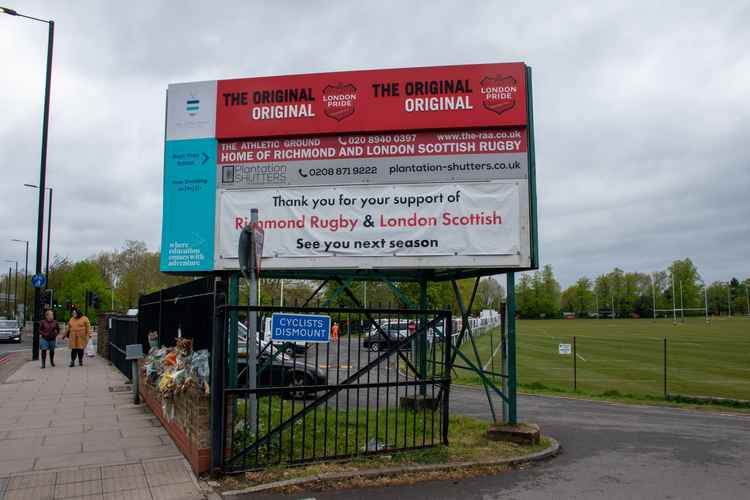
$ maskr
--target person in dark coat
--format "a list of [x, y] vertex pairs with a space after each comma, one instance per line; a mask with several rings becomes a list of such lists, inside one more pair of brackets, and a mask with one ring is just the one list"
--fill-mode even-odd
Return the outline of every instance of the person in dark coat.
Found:
[[55, 367], [54, 359], [56, 340], [60, 332], [58, 323], [54, 318], [54, 314], [52, 310], [45, 310], [45, 317], [40, 323], [39, 329], [40, 337], [41, 361], [41, 368], [45, 368], [46, 364], [47, 353], [49, 350], [49, 357], [51, 366]]

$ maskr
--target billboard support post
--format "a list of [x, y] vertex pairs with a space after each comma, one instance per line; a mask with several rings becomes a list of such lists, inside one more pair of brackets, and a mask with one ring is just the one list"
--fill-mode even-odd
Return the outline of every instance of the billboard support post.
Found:
[[[247, 353], [248, 387], [251, 389], [256, 389], [257, 357], [257, 310], [251, 309], [248, 316], [248, 346]], [[248, 305], [252, 308], [258, 305], [257, 268], [256, 256], [255, 233], [253, 229], [250, 233], [253, 239], [250, 245], [250, 250], [251, 254], [249, 259], [250, 269], [247, 277], [249, 280], [249, 300]], [[257, 397], [255, 393], [251, 393], [248, 401], [250, 426], [251, 431], [255, 431], [255, 427], [257, 410]], [[251, 209], [250, 222], [251, 228], [255, 228], [258, 222], [258, 209]]]
[[516, 324], [515, 320], [516, 312], [515, 281], [515, 274], [512, 272], [507, 272], [507, 293], [508, 325], [507, 331], [508, 339], [508, 397], [509, 401], [508, 424], [513, 425], [517, 424], [517, 375], [516, 352]]
[[[229, 382], [228, 387], [235, 387], [237, 383], [237, 364], [238, 342], [238, 314], [236, 310], [231, 310], [229, 314], [230, 318], [228, 346], [228, 360], [229, 364], [228, 369]], [[237, 306], [239, 302], [239, 274], [235, 272], [230, 274], [229, 283], [229, 306]]]
[[[421, 397], [426, 397], [427, 386], [425, 382], [427, 375], [427, 316], [423, 314], [419, 317], [420, 325], [420, 332], [418, 339], [418, 357], [419, 377], [423, 382], [419, 388]], [[427, 280], [423, 277], [419, 283], [420, 287], [419, 304], [419, 308], [423, 311], [427, 309]]]

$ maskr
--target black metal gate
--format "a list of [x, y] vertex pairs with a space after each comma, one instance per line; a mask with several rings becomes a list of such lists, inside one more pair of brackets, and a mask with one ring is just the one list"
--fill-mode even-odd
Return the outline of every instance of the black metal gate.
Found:
[[[222, 340], [214, 344], [215, 367], [223, 367], [222, 373], [213, 373], [223, 390], [212, 410], [214, 439], [223, 443], [220, 458], [215, 452], [213, 465], [227, 471], [249, 470], [281, 463], [294, 464], [447, 444], [448, 432], [452, 318], [450, 311], [399, 309], [290, 308], [270, 307], [224, 306], [217, 309], [217, 320], [223, 327]], [[270, 316], [282, 312], [328, 315], [338, 331], [338, 339], [327, 343], [281, 343], [270, 340]], [[248, 374], [254, 364], [247, 357], [255, 341], [257, 386], [251, 389]], [[254, 328], [247, 328], [247, 319], [252, 311], [257, 312], [258, 320]]]

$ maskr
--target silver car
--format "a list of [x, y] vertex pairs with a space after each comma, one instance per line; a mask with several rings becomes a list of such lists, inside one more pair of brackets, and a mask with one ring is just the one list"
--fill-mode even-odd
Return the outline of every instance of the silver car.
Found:
[[22, 339], [21, 329], [18, 320], [0, 320], [0, 341], [7, 340], [11, 340], [20, 343]]

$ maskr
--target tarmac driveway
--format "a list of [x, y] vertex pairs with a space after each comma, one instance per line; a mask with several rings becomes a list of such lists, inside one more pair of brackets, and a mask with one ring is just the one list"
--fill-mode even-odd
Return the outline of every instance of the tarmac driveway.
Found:
[[[515, 499], [729, 499], [750, 498], [750, 415], [737, 415], [668, 408], [611, 404], [559, 398], [522, 396], [519, 405], [522, 420], [540, 423], [544, 432], [560, 440], [564, 452], [552, 460], [501, 475], [457, 481], [435, 481], [400, 487], [304, 494], [289, 497], [255, 495], [251, 498], [382, 499]], [[483, 392], [455, 387], [452, 393], [452, 411], [487, 418], [486, 403]]]

